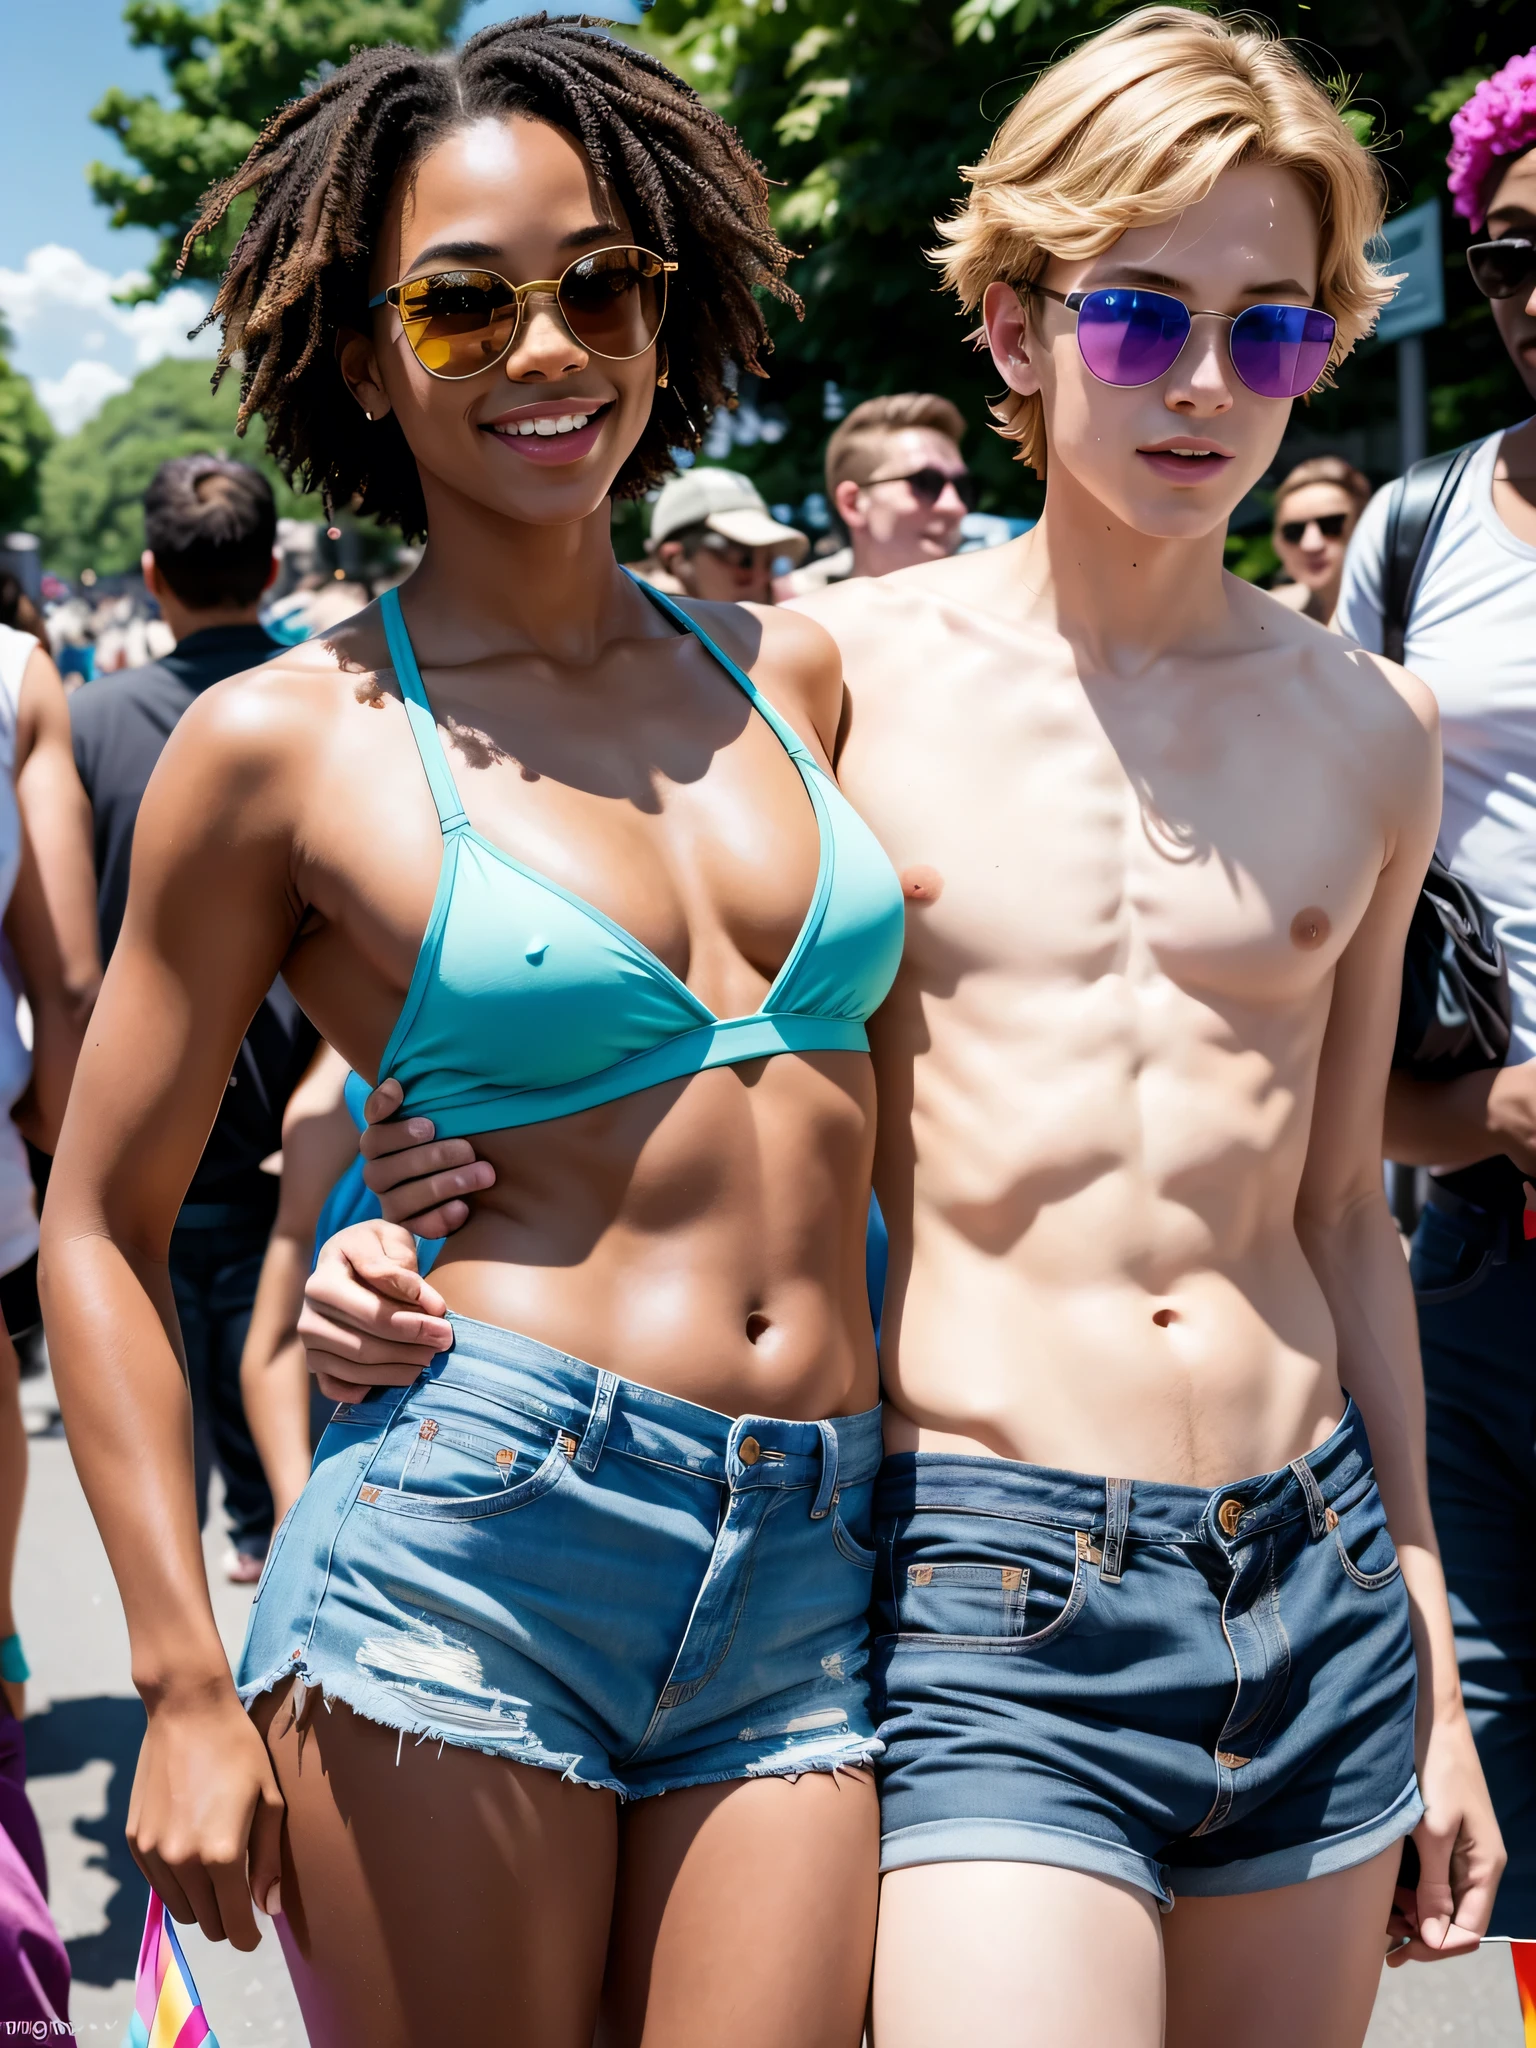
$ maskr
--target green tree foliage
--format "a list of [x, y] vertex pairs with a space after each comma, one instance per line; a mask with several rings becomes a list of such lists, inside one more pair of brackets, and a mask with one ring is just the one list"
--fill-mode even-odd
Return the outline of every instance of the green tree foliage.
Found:
[[[948, 212], [965, 191], [957, 167], [978, 158], [995, 127], [1038, 70], [1071, 41], [1129, 10], [1121, 0], [659, 0], [642, 34], [737, 125], [776, 181], [779, 231], [804, 256], [791, 274], [807, 305], [803, 325], [775, 312], [772, 378], [759, 400], [784, 414], [791, 430], [777, 440], [736, 447], [730, 461], [755, 472], [770, 499], [796, 500], [814, 484], [831, 383], [846, 403], [884, 391], [925, 387], [950, 394], [974, 424], [967, 452], [984, 479], [984, 504], [1014, 512], [1037, 504], [1039, 491], [1005, 445], [984, 431], [986, 394], [998, 388], [989, 364], [967, 353], [966, 328], [923, 260], [936, 216]], [[1270, 0], [1261, 12], [1302, 44], [1319, 76], [1348, 77], [1353, 124], [1383, 152], [1397, 209], [1444, 192], [1445, 122], [1472, 84], [1530, 40], [1516, 6], [1457, 0]], [[1448, 324], [1427, 338], [1434, 446], [1448, 445], [1521, 414], [1524, 396], [1460, 259], [1464, 235], [1446, 210]], [[1342, 437], [1381, 474], [1391, 467], [1397, 386], [1393, 350], [1367, 344], [1345, 370], [1338, 388], [1295, 415], [1301, 438]]]
[[27, 379], [12, 367], [5, 353], [11, 338], [0, 322], [0, 532], [26, 527], [36, 511], [40, 465], [54, 440], [54, 432]]
[[[183, 241], [209, 185], [239, 165], [270, 114], [324, 68], [344, 63], [352, 49], [393, 41], [424, 49], [440, 48], [456, 26], [466, 0], [222, 0], [197, 12], [175, 0], [130, 0], [123, 13], [132, 44], [161, 52], [171, 91], [168, 99], [111, 88], [93, 112], [92, 120], [115, 135], [135, 169], [93, 163], [86, 174], [97, 198], [112, 209], [112, 225], [149, 227], [162, 239], [150, 268], [147, 295], [156, 296], [171, 283]], [[198, 242], [187, 275], [211, 279], [221, 269], [225, 237]]]
[[108, 401], [97, 416], [69, 438], [56, 442], [42, 463], [40, 530], [46, 567], [71, 578], [87, 567], [101, 574], [121, 574], [136, 568], [143, 545], [142, 496], [159, 463], [174, 456], [211, 451], [253, 464], [269, 476], [281, 515], [319, 519], [319, 500], [297, 499], [265, 456], [259, 420], [242, 440], [235, 433], [237, 398], [231, 379], [215, 394], [209, 387], [211, 365], [205, 360], [165, 359], [142, 372], [129, 389]]

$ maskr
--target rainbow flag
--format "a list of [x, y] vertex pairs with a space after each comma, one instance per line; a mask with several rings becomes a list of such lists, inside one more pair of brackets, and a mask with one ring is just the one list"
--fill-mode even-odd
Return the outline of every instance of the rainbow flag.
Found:
[[1526, 2048], [1536, 2048], [1536, 1941], [1512, 1941], [1510, 1945], [1515, 1977], [1520, 1999]]
[[157, 1894], [151, 1891], [137, 1972], [135, 2006], [129, 2030], [129, 2048], [218, 2048], [174, 1929], [174, 1925]]

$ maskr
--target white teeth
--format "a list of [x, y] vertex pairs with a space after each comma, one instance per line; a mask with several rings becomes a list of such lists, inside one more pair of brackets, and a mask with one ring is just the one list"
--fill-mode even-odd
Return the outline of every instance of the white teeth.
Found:
[[536, 435], [543, 437], [569, 434], [585, 427], [591, 419], [591, 414], [547, 416], [508, 423], [505, 427], [495, 430], [510, 436], [524, 438]]
[[534, 423], [534, 431], [542, 437], [552, 437], [557, 431], [555, 419], [547, 416], [537, 419]]

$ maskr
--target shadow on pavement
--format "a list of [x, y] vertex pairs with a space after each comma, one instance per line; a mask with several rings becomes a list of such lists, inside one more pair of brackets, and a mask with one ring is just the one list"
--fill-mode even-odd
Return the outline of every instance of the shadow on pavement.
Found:
[[134, 1975], [143, 1925], [147, 1887], [126, 1845], [125, 1829], [134, 1770], [145, 1727], [144, 1707], [135, 1699], [112, 1695], [57, 1701], [48, 1712], [28, 1718], [25, 1726], [29, 1780], [72, 1773], [97, 1760], [110, 1764], [106, 1813], [97, 1819], [75, 1819], [74, 1830], [82, 1839], [101, 1844], [106, 1854], [100, 1866], [117, 1883], [107, 1908], [108, 1924], [104, 1931], [67, 1942], [73, 1979], [79, 1982], [109, 1986]]

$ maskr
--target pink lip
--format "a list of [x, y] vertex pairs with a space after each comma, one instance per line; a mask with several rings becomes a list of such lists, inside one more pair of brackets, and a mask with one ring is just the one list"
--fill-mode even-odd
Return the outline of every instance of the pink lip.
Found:
[[[1224, 473], [1233, 459], [1229, 453], [1208, 443], [1180, 439], [1165, 443], [1158, 447], [1138, 449], [1137, 453], [1159, 476], [1174, 482], [1191, 486], [1210, 481]], [[1206, 459], [1194, 461], [1171, 451], [1180, 447], [1192, 449]]]

